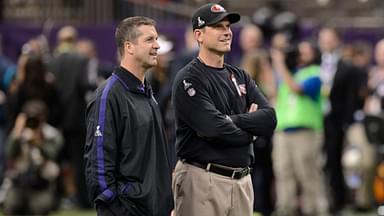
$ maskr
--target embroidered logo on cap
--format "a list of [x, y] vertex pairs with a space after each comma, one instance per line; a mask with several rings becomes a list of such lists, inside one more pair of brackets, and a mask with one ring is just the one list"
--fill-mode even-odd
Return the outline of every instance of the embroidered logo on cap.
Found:
[[226, 11], [222, 6], [218, 4], [215, 4], [211, 6], [211, 12], [217, 13], [221, 12], [219, 13], [223, 12], [227, 12]]
[[197, 19], [198, 21], [198, 27], [202, 27], [205, 23], [205, 21], [201, 19], [200, 15]]

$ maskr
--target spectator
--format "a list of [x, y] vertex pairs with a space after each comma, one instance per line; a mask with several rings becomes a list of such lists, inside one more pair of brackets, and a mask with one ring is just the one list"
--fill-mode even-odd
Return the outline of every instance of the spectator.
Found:
[[47, 107], [47, 122], [54, 126], [58, 126], [59, 120], [60, 111], [58, 95], [55, 85], [52, 81], [51, 74], [47, 71], [41, 56], [33, 53], [20, 57], [25, 61], [25, 65], [19, 64], [20, 69], [18, 75], [19, 79], [14, 80], [12, 92], [9, 92], [8, 112], [11, 117], [10, 122], [15, 122], [16, 118], [21, 111], [22, 108], [26, 102], [33, 99], [43, 101]]
[[321, 174], [322, 170], [318, 163], [317, 159], [321, 153], [321, 138], [323, 126], [323, 120], [320, 91], [321, 87], [319, 62], [318, 61], [320, 54], [316, 51], [315, 47], [308, 42], [301, 42], [298, 46], [298, 55], [292, 57], [298, 59], [296, 67], [292, 69], [288, 69], [285, 58], [288, 58], [292, 56], [285, 56], [281, 50], [272, 50], [272, 59], [274, 66], [280, 74], [282, 80], [279, 86], [276, 102], [276, 107], [278, 123], [277, 130], [274, 137], [274, 142], [273, 157], [276, 180], [277, 212], [277, 216], [294, 216], [299, 214], [296, 204], [298, 199], [296, 195], [298, 186], [300, 187], [301, 195], [301, 211], [303, 215], [314, 216], [324, 214], [323, 210], [318, 208], [317, 203], [317, 184], [318, 178], [324, 176]]
[[269, 55], [263, 50], [259, 49], [249, 53], [244, 56], [241, 63], [241, 67], [245, 69], [249, 73], [252, 78], [267, 97], [271, 100], [273, 100], [276, 94], [276, 87], [275, 78], [273, 72], [272, 67], [269, 60]]
[[283, 51], [287, 49], [288, 46], [289, 48], [289, 41], [288, 36], [281, 32], [277, 32], [272, 36], [271, 43], [271, 48], [274, 49], [282, 50]]
[[241, 30], [239, 38], [239, 42], [243, 55], [250, 53], [263, 46], [263, 34], [261, 29], [257, 26], [253, 24], [246, 24]]
[[4, 204], [4, 213], [7, 215], [18, 215], [22, 214], [35, 215], [47, 215], [54, 207], [56, 181], [59, 174], [59, 169], [57, 161], [57, 157], [63, 144], [63, 138], [60, 132], [55, 128], [46, 122], [46, 107], [43, 101], [33, 100], [25, 103], [21, 112], [17, 117], [15, 125], [11, 132], [8, 139], [7, 150], [7, 157], [8, 167], [6, 177], [11, 181], [11, 185], [6, 194]]
[[238, 59], [234, 59], [234, 64], [236, 65], [240, 65], [242, 60], [244, 56], [253, 52], [254, 52], [259, 49], [262, 49], [263, 43], [263, 34], [261, 30], [258, 26], [255, 25], [250, 23], [243, 26], [240, 32], [239, 39], [238, 43], [239, 43], [241, 50], [241, 55]]
[[[346, 182], [351, 192], [354, 196], [350, 200], [352, 204], [357, 210], [366, 211], [373, 207], [373, 193], [372, 193], [374, 173], [374, 166], [376, 162], [375, 148], [369, 141], [363, 124], [365, 116], [363, 112], [363, 107], [367, 97], [368, 97], [368, 82], [367, 80], [370, 68], [372, 47], [365, 42], [359, 41], [351, 44], [352, 50], [351, 61], [360, 75], [359, 82], [360, 80], [359, 97], [359, 102], [357, 105], [357, 110], [354, 115], [354, 123], [350, 125], [346, 131], [346, 142], [345, 151], [342, 159]], [[359, 160], [357, 161], [353, 160], [352, 154], [358, 155]]]
[[332, 214], [338, 214], [344, 207], [346, 203], [346, 186], [341, 161], [343, 149], [343, 145], [345, 136], [345, 131], [354, 120], [354, 115], [359, 103], [359, 85], [360, 87], [359, 73], [353, 65], [349, 62], [345, 62], [341, 57], [341, 39], [339, 33], [334, 29], [326, 27], [320, 30], [318, 41], [322, 56], [321, 71], [320, 75], [322, 82], [322, 94], [325, 99], [323, 108], [324, 116], [324, 146], [326, 154], [326, 174], [330, 189], [330, 210]]
[[63, 151], [61, 155], [62, 166], [64, 167], [63, 174], [66, 193], [67, 198], [71, 199], [75, 204], [82, 208], [90, 208], [91, 206], [88, 200], [86, 189], [84, 173], [83, 174], [84, 164], [83, 158], [85, 138], [85, 116], [86, 104], [85, 95], [88, 88], [87, 59], [76, 52], [77, 30], [72, 26], [64, 26], [59, 31], [57, 35], [58, 43], [53, 59], [49, 63], [49, 68], [55, 76], [57, 89], [59, 94], [60, 106], [63, 108], [61, 114], [61, 120], [59, 126], [63, 133], [65, 140]]
[[368, 98], [365, 107], [366, 112], [369, 114], [377, 115], [381, 114], [384, 109], [384, 39], [382, 39], [376, 43], [374, 52], [375, 64], [369, 72], [369, 76], [368, 85], [371, 93]]
[[87, 62], [87, 78], [88, 86], [85, 97], [86, 97], [86, 101], [89, 102], [93, 95], [93, 91], [106, 79], [100, 74], [99, 69], [99, 60], [97, 56], [97, 53], [96, 48], [94, 44], [91, 40], [87, 39], [83, 39], [76, 42], [76, 51], [81, 55], [86, 58]]
[[1, 45], [1, 34], [0, 37], [0, 84], [1, 82], [0, 89], [0, 182], [2, 182], [4, 173], [5, 166], [4, 153], [6, 139], [9, 128], [9, 123], [6, 111], [8, 100], [8, 91], [10, 84], [16, 73], [17, 69], [15, 64], [7, 57], [2, 53]]

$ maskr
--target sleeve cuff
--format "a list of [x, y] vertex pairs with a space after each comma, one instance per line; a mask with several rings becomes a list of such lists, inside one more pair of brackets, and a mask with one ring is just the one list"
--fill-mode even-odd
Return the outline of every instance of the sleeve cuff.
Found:
[[109, 189], [104, 190], [101, 194], [100, 194], [96, 197], [95, 202], [96, 203], [102, 201], [100, 202], [108, 203], [114, 200], [116, 196], [116, 193]]

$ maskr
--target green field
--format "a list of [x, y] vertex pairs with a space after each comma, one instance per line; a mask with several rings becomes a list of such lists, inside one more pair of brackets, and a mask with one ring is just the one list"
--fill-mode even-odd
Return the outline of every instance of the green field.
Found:
[[[54, 216], [96, 216], [96, 212], [91, 210], [91, 211], [70, 210], [61, 210], [63, 211], [56, 212], [51, 215]], [[343, 215], [352, 216], [377, 216], [377, 215], [374, 211], [367, 213], [356, 213], [349, 210], [345, 210]], [[259, 214], [258, 214], [254, 214], [254, 216], [263, 216]]]
[[96, 211], [90, 210], [85, 211], [79, 210], [60, 210], [62, 211], [55, 212], [50, 215], [55, 216], [96, 216]]
[[[96, 212], [91, 210], [92, 211], [70, 210], [61, 210], [63, 211], [56, 212], [50, 215], [55, 216], [96, 216]], [[343, 215], [352, 216], [377, 216], [377, 215], [374, 211], [367, 213], [356, 213], [349, 210], [345, 210]], [[258, 214], [254, 214], [254, 216], [263, 216], [259, 214]]]

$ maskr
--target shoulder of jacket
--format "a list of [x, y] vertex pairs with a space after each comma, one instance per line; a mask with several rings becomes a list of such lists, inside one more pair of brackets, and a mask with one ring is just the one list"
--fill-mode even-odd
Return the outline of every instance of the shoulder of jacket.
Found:
[[100, 86], [96, 89], [96, 94], [95, 92], [96, 97], [103, 97], [110, 98], [111, 95], [120, 94], [120, 88], [124, 88], [123, 87], [118, 80], [110, 78], [109, 78]]
[[235, 65], [227, 64], [229, 63], [224, 63], [224, 67], [231, 72], [237, 74], [243, 74], [246, 72], [243, 69]]
[[206, 72], [203, 67], [196, 62], [192, 61], [193, 62], [188, 63], [185, 67], [180, 70], [177, 75], [176, 82], [178, 79], [178, 81], [186, 79], [190, 79], [203, 80], [201, 81], [207, 80], [204, 78], [208, 75], [204, 72]]
[[242, 79], [246, 80], [249, 75], [248, 74], [248, 73], [239, 67], [234, 65], [232, 65], [225, 63], [224, 66], [229, 72], [233, 74], [237, 77], [241, 79]]

